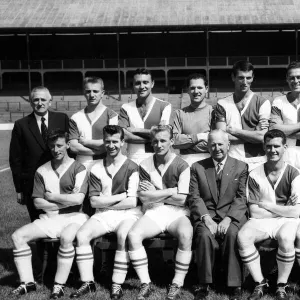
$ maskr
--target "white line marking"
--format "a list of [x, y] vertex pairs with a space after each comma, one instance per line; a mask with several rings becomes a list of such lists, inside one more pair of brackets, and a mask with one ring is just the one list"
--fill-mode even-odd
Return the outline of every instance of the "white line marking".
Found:
[[6, 171], [10, 169], [10, 167], [6, 167], [8, 168], [1, 169], [0, 172], [0, 173]]
[[0, 130], [12, 130], [14, 125], [14, 123], [7, 123], [3, 124], [0, 124]]

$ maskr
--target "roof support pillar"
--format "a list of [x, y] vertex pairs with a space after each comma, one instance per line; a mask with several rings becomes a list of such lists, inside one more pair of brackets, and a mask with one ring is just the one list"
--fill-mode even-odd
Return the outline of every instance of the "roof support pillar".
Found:
[[[206, 33], [206, 74], [208, 85], [209, 86], [210, 86], [209, 71], [209, 31], [207, 28]], [[210, 98], [210, 93], [208, 89], [207, 98]]]
[[296, 60], [298, 60], [298, 27], [295, 31], [295, 35], [296, 45], [295, 44], [296, 48], [295, 46], [296, 53], [295, 57], [296, 55]]
[[119, 97], [119, 101], [121, 101], [121, 86], [120, 69], [120, 41], [119, 34], [117, 31], [117, 55], [118, 71], [118, 89]]
[[31, 89], [31, 79], [30, 62], [30, 48], [29, 39], [29, 35], [27, 32], [26, 36], [26, 40], [27, 48], [26, 46], [27, 52], [27, 60], [28, 76], [28, 81], [29, 97], [30, 97], [32, 87]]

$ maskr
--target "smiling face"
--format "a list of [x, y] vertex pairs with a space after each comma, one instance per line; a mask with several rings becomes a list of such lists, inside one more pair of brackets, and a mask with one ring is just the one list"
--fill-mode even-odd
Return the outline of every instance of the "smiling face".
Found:
[[165, 131], [161, 131], [157, 132], [153, 137], [152, 136], [151, 143], [154, 149], [155, 154], [158, 155], [164, 156], [165, 155], [169, 152], [171, 148], [174, 143], [174, 140], [170, 138], [170, 134], [168, 131], [164, 130]]
[[197, 79], [191, 79], [189, 84], [188, 93], [190, 97], [191, 102], [191, 106], [195, 108], [199, 106], [203, 101], [205, 98], [207, 91], [208, 93], [208, 88], [209, 87], [205, 86], [204, 80], [201, 78]]
[[230, 144], [228, 137], [225, 133], [220, 131], [216, 131], [209, 134], [208, 141], [208, 148], [211, 156], [215, 161], [220, 162], [226, 157], [229, 150]]
[[154, 85], [154, 81], [152, 81], [151, 75], [147, 74], [135, 74], [133, 82], [134, 90], [138, 98], [146, 98], [152, 93], [152, 89]]
[[69, 148], [69, 144], [64, 137], [60, 137], [53, 141], [49, 141], [48, 144], [49, 148], [54, 159], [54, 160], [59, 161], [63, 160], [66, 154], [67, 156], [67, 151]]
[[266, 154], [267, 158], [268, 161], [277, 162], [282, 159], [283, 156], [287, 147], [287, 145], [282, 143], [284, 142], [283, 141], [281, 137], [278, 137], [274, 138], [267, 138], [264, 144], [264, 150]]
[[249, 91], [254, 78], [254, 75], [252, 70], [250, 71], [244, 71], [238, 70], [236, 74], [236, 76], [235, 77], [233, 73], [232, 76], [232, 80], [234, 83], [236, 92], [241, 92], [246, 93]]
[[43, 89], [34, 91], [32, 95], [31, 96], [31, 106], [36, 114], [40, 116], [44, 116], [47, 112], [49, 108], [51, 105], [51, 97], [50, 93], [46, 90], [41, 90]]
[[112, 135], [106, 134], [105, 133], [104, 140], [104, 145], [106, 149], [107, 153], [110, 157], [116, 157], [119, 153], [120, 152], [122, 147], [124, 144], [124, 140], [121, 140], [121, 136], [120, 133], [117, 133]]
[[300, 68], [293, 68], [295, 69], [290, 69], [287, 74], [287, 78], [286, 79], [290, 89], [293, 92], [300, 93]]
[[88, 106], [97, 106], [102, 100], [104, 94], [104, 90], [102, 89], [102, 85], [99, 83], [91, 83], [89, 82], [85, 84], [84, 89], [84, 95], [87, 101]]

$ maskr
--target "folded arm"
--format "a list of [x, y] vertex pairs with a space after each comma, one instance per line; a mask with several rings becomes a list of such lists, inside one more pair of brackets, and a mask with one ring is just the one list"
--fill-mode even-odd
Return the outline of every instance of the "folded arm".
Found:
[[291, 205], [284, 206], [278, 205], [274, 203], [265, 203], [261, 202], [259, 203], [258, 204], [259, 208], [264, 209], [275, 215], [288, 218], [299, 218], [300, 212], [300, 204], [298, 204], [294, 206], [289, 206]]
[[125, 135], [125, 140], [127, 143], [136, 144], [143, 144], [150, 143], [150, 137], [141, 136], [136, 133], [134, 133], [130, 131], [127, 130], [130, 128], [124, 129], [126, 128], [123, 128]]
[[64, 208], [68, 206], [69, 205], [58, 204], [60, 203], [51, 202], [45, 199], [41, 198], [34, 198], [33, 200], [36, 208], [39, 209], [46, 211], [56, 211], [62, 208]]
[[79, 140], [75, 139], [71, 139], [73, 140], [70, 140], [70, 149], [72, 153], [82, 155], [91, 155], [91, 156], [95, 155], [99, 155], [105, 152], [105, 149], [102, 143], [99, 147], [96, 151], [96, 149], [89, 148], [80, 143]]
[[49, 201], [64, 205], [65, 205], [65, 207], [73, 206], [77, 205], [81, 205], [83, 202], [85, 195], [84, 193], [65, 194], [61, 194], [55, 193], [46, 192], [44, 195], [44, 198]]

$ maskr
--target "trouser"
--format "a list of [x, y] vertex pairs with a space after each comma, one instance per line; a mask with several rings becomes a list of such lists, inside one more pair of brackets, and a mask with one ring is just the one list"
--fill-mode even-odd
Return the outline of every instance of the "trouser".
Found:
[[221, 261], [221, 269], [223, 270], [226, 277], [226, 282], [227, 286], [232, 287], [241, 286], [242, 280], [242, 264], [239, 256], [237, 244], [237, 235], [239, 228], [233, 223], [231, 223], [224, 238], [221, 240], [214, 237], [204, 223], [200, 222], [195, 228], [194, 235], [196, 243], [196, 248], [195, 252], [196, 256], [199, 284], [208, 284], [213, 283], [213, 276], [217, 254], [217, 251], [220, 251]]

